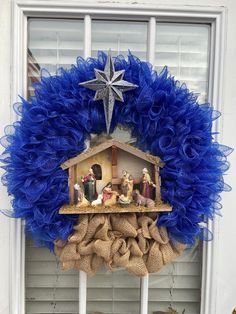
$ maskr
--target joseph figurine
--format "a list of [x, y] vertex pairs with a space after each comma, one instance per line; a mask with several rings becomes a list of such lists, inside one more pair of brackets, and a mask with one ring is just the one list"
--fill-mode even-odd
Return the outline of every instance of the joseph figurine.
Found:
[[125, 170], [124, 169], [122, 173], [123, 175], [121, 179], [121, 190], [123, 195], [127, 197], [131, 200], [132, 200], [133, 184], [134, 181], [132, 175], [131, 175]]

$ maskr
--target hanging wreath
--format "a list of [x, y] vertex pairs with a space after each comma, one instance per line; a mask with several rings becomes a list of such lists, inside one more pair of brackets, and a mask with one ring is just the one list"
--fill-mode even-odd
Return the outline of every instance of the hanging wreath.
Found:
[[[104, 110], [99, 99], [94, 98], [95, 92], [80, 84], [94, 79], [94, 70], [104, 71], [108, 55], [99, 51], [98, 57], [85, 60], [79, 57], [76, 64], [68, 70], [61, 68], [55, 76], [42, 76], [40, 83], [34, 84], [35, 96], [28, 101], [22, 98], [20, 103], [15, 104], [14, 109], [21, 118], [11, 126], [6, 127], [1, 143], [6, 149], [1, 159], [6, 172], [1, 179], [12, 197], [13, 217], [25, 219], [25, 227], [37, 243], [53, 249], [60, 258], [65, 268], [77, 267], [93, 275], [104, 261], [111, 269], [115, 267], [125, 267], [134, 274], [142, 276], [149, 272], [156, 271], [181, 253], [186, 245], [193, 245], [198, 238], [209, 239], [210, 235], [201, 223], [219, 213], [221, 207], [219, 193], [230, 190], [221, 177], [229, 167], [226, 157], [231, 151], [228, 147], [219, 144], [213, 140], [212, 122], [220, 116], [208, 103], [199, 105], [195, 95], [169, 75], [166, 66], [159, 75], [149, 63], [141, 61], [130, 53], [127, 61], [121, 56], [115, 57], [114, 62], [116, 71], [124, 70], [124, 80], [136, 87], [123, 93], [123, 102], [114, 100], [114, 109], [109, 119], [104, 119]], [[161, 189], [162, 200], [172, 205], [172, 211], [158, 214], [111, 214], [79, 215], [61, 215], [59, 211], [61, 207], [69, 202], [68, 181], [68, 172], [62, 169], [61, 165], [67, 160], [83, 152], [86, 147], [85, 142], [91, 135], [106, 132], [108, 120], [110, 134], [119, 125], [129, 128], [137, 141], [137, 147], [144, 152], [160, 157], [165, 165], [160, 171], [162, 184]]]

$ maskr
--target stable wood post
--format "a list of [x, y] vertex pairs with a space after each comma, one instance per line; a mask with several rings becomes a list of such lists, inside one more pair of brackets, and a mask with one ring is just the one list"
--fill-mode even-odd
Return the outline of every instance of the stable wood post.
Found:
[[159, 169], [159, 168], [156, 163], [154, 167], [155, 169], [155, 176], [156, 192], [156, 201], [157, 203], [161, 203], [161, 193], [160, 188], [161, 190], [160, 184]]
[[112, 145], [112, 179], [116, 179], [118, 177], [117, 164], [117, 147], [114, 145]]
[[69, 168], [69, 195], [70, 204], [73, 205], [74, 203], [74, 192], [75, 176], [75, 166], [73, 166]]

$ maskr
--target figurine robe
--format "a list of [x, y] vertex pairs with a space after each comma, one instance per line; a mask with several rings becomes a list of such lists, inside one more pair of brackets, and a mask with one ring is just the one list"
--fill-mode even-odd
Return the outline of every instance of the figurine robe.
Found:
[[84, 187], [84, 193], [87, 200], [91, 202], [97, 198], [96, 187], [96, 178], [91, 168], [88, 174], [82, 178], [82, 180]]
[[150, 177], [148, 170], [145, 167], [143, 170], [143, 174], [141, 182], [141, 194], [146, 198], [152, 198], [153, 196], [153, 189], [155, 186]]

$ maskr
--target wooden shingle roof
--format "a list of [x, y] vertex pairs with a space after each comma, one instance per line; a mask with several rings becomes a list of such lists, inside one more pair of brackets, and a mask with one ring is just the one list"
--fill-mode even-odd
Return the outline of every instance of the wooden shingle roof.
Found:
[[105, 150], [113, 146], [114, 146], [131, 154], [152, 164], [156, 165], [163, 166], [163, 164], [161, 160], [158, 156], [154, 156], [148, 153], [144, 152], [137, 148], [125, 143], [119, 141], [115, 139], [110, 139], [100, 144], [81, 153], [75, 157], [72, 158], [64, 162], [60, 167], [64, 170], [69, 168], [72, 166], [76, 165], [76, 164], [85, 160]]

